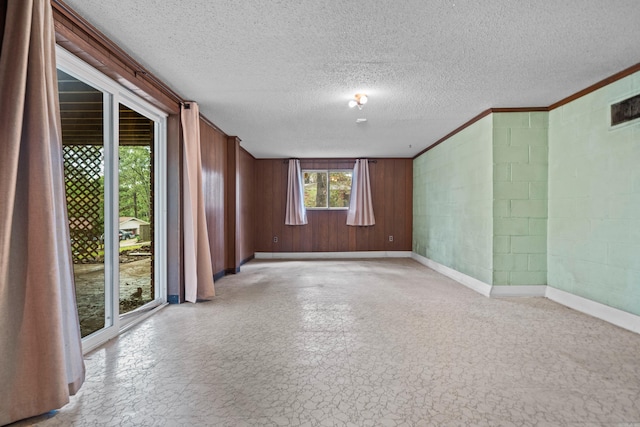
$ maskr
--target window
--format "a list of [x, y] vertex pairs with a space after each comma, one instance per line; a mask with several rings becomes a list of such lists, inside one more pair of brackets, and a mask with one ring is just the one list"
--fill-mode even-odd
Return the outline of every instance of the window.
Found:
[[352, 179], [352, 170], [303, 170], [304, 190], [304, 203], [306, 208], [311, 209], [348, 209], [349, 205]]

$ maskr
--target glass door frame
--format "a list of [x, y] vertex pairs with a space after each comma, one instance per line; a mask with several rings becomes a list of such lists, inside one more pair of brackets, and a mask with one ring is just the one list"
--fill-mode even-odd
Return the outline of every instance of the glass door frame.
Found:
[[[119, 115], [119, 108], [120, 104], [142, 115], [154, 123], [153, 161], [154, 175], [153, 189], [154, 195], [154, 232], [153, 238], [154, 252], [154, 266], [155, 298], [143, 306], [126, 314], [126, 320], [120, 313], [120, 329], [127, 328], [146, 317], [146, 314], [137, 314], [141, 310], [147, 310], [165, 304], [167, 300], [166, 271], [166, 249], [167, 245], [166, 220], [167, 203], [166, 198], [166, 115], [159, 116], [149, 109], [150, 104], [133, 94], [126, 92], [120, 94], [118, 102], [114, 104], [114, 114]], [[119, 142], [119, 126], [115, 126], [115, 140]], [[115, 158], [118, 158], [119, 144], [114, 144]], [[116, 209], [115, 218], [119, 218], [118, 203], [111, 207]], [[118, 245], [117, 238], [118, 234], [116, 230], [112, 236]], [[117, 176], [119, 168], [117, 162], [114, 166]], [[118, 276], [115, 280], [119, 286], [120, 281]], [[115, 200], [119, 200], [119, 194], [117, 194]]]
[[166, 217], [167, 213], [166, 132], [167, 114], [160, 110], [66, 50], [56, 44], [56, 62], [57, 68], [102, 92], [104, 109], [103, 117], [104, 131], [103, 139], [104, 153], [105, 183], [104, 265], [105, 273], [105, 327], [89, 335], [82, 339], [83, 353], [87, 353], [107, 341], [117, 336], [121, 331], [146, 318], [152, 311], [137, 317], [132, 321], [123, 322], [119, 313], [119, 242], [118, 238], [119, 220], [119, 193], [118, 188], [119, 162], [119, 104], [125, 105], [154, 122], [154, 222], [154, 265], [155, 299], [142, 307], [165, 306], [167, 297], [166, 268], [167, 238]]

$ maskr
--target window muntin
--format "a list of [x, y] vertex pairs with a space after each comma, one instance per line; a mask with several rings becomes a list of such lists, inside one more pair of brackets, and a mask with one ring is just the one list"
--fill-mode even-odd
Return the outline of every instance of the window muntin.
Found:
[[302, 170], [304, 189], [304, 204], [307, 209], [348, 209], [349, 205], [352, 176], [352, 170]]

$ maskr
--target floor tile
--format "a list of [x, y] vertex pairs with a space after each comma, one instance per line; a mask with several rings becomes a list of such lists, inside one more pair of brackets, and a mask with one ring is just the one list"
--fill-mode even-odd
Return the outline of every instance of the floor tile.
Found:
[[64, 409], [16, 424], [55, 426], [391, 426], [640, 426], [640, 336], [541, 298], [488, 299], [409, 259], [380, 259], [372, 260], [267, 261], [255, 260], [242, 266], [242, 272], [216, 281], [216, 297], [208, 302], [170, 306], [86, 356], [87, 380], [80, 391]]

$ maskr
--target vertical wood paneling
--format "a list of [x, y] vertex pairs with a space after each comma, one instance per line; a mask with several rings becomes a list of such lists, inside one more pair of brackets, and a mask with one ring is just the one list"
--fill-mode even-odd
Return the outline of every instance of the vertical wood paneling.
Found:
[[268, 160], [256, 160], [255, 193], [255, 201], [256, 213], [254, 218], [255, 226], [254, 225], [256, 251], [270, 252], [274, 250], [271, 245], [271, 239], [273, 234], [272, 227], [272, 218], [273, 214], [272, 203], [275, 203], [267, 189], [265, 183], [269, 182], [273, 182], [273, 162]]
[[226, 241], [225, 216], [225, 178], [227, 174], [227, 137], [210, 126], [201, 119], [200, 124], [203, 188], [205, 203], [205, 208], [211, 253], [213, 272], [217, 274], [225, 269], [226, 254], [225, 245]]
[[[242, 254], [242, 248], [243, 236], [245, 232], [242, 227], [242, 203], [241, 184], [243, 169], [242, 161], [243, 151], [240, 146], [240, 140], [235, 136], [228, 136], [227, 141], [227, 173], [225, 177], [226, 183], [225, 205], [226, 256], [225, 271], [232, 273], [237, 272], [243, 259]], [[245, 186], [244, 192], [251, 192], [251, 187]], [[247, 196], [252, 199], [251, 195]]]
[[227, 153], [226, 160], [225, 189], [224, 205], [225, 243], [225, 259], [224, 270], [228, 272], [235, 272], [236, 264], [240, 262], [236, 258], [237, 223], [236, 219], [237, 211], [237, 199], [236, 195], [237, 185], [237, 176], [238, 170], [237, 160], [238, 142], [236, 137], [227, 137], [226, 144], [226, 149]]
[[[325, 211], [307, 210], [308, 224], [304, 226], [284, 226], [284, 210], [286, 205], [287, 165], [282, 159], [263, 159], [255, 161], [256, 167], [255, 211], [256, 215], [255, 242], [255, 252], [311, 252], [374, 251], [390, 250], [405, 251], [411, 250], [411, 201], [412, 159], [377, 159], [377, 163], [370, 163], [371, 186], [376, 222], [374, 227], [351, 227], [346, 225], [347, 210], [335, 210]], [[353, 159], [301, 159], [301, 169], [353, 169]], [[394, 242], [388, 242], [388, 235], [394, 235]], [[273, 243], [273, 238], [277, 234], [279, 243]]]
[[239, 249], [240, 261], [244, 261], [253, 256], [255, 249], [255, 225], [253, 220], [253, 216], [255, 211], [255, 166], [256, 160], [247, 152], [240, 147], [239, 154], [238, 188], [239, 204], [239, 243], [238, 241]]
[[369, 245], [378, 245], [382, 244], [385, 249], [387, 245], [385, 224], [392, 219], [386, 214], [385, 210], [390, 201], [391, 194], [387, 193], [386, 182], [393, 182], [393, 160], [385, 160], [381, 159], [380, 162], [369, 164], [370, 176], [372, 173], [375, 184], [372, 190], [372, 196], [374, 203], [374, 215], [376, 211], [379, 213], [375, 216], [381, 219], [376, 218], [376, 226], [372, 227], [367, 227], [369, 230]]
[[[209, 235], [209, 242], [210, 248], [213, 248], [214, 242], [212, 231], [214, 227], [213, 219], [214, 217], [213, 211], [215, 210], [213, 191], [216, 185], [215, 180], [215, 165], [213, 159], [214, 146], [209, 130], [201, 120], [200, 125], [201, 127], [200, 132], [201, 144], [200, 148], [201, 152], [202, 170], [202, 179], [205, 210]], [[211, 257], [212, 265], [214, 261], [214, 255], [212, 250]]]
[[404, 182], [405, 194], [405, 200], [404, 198], [405, 207], [403, 211], [409, 213], [404, 216], [405, 220], [404, 226], [403, 247], [408, 247], [410, 251], [412, 249], [413, 215], [413, 161], [410, 159], [405, 162], [405, 178]]
[[[395, 218], [395, 222], [387, 221], [386, 225], [385, 240], [387, 246], [389, 250], [395, 250], [404, 239], [404, 224], [407, 217], [404, 213], [404, 197], [406, 197], [404, 174], [404, 169], [396, 158], [391, 163], [394, 171], [392, 184], [387, 189], [386, 195], [388, 203], [390, 205], [389, 215]], [[388, 241], [391, 234], [394, 238], [393, 242]]]
[[[395, 235], [395, 229], [404, 219], [403, 215], [399, 215], [397, 204], [398, 194], [402, 195], [403, 190], [402, 186], [398, 186], [398, 181], [403, 182], [404, 176], [399, 179], [396, 173], [396, 161], [386, 162], [389, 171], [388, 178], [384, 182], [384, 195], [385, 199], [383, 204], [384, 214], [384, 229], [383, 238], [385, 243], [385, 247], [389, 250], [396, 250], [396, 239], [400, 237]], [[389, 236], [393, 236], [394, 242], [389, 242]], [[401, 208], [405, 207], [401, 204]]]
[[287, 183], [287, 175], [288, 167], [281, 162], [273, 162], [274, 183], [279, 181], [280, 185], [268, 187], [270, 183], [265, 183], [266, 188], [269, 188], [274, 200], [279, 202], [273, 204], [274, 212], [272, 220], [272, 226], [274, 231], [274, 235], [278, 236], [278, 241], [275, 245], [279, 251], [288, 252], [292, 249], [290, 233], [285, 233], [285, 227], [284, 223], [285, 217], [286, 195]]

